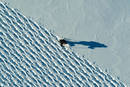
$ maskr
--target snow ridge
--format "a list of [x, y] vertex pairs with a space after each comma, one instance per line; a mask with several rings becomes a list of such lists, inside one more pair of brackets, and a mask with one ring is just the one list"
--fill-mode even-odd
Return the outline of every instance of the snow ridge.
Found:
[[115, 79], [110, 75], [104, 72], [98, 67], [90, 63], [87, 59], [80, 57], [76, 54], [70, 50], [64, 49], [59, 45], [58, 41], [58, 37], [51, 33], [46, 29], [36, 23], [30, 19], [21, 14], [19, 11], [12, 8], [8, 7], [8, 5], [1, 2], [0, 3], [0, 86], [5, 87], [22, 87], [20, 86], [27, 87], [79, 87], [125, 87], [125, 85], [121, 82], [119, 80]]

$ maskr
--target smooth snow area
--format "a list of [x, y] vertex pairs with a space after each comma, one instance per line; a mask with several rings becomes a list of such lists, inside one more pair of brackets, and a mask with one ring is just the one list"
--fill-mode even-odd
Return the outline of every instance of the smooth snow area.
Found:
[[93, 41], [98, 42], [104, 44], [108, 46], [107, 48], [100, 48], [90, 49], [86, 46], [85, 46], [78, 44], [75, 46], [71, 47], [73, 50], [81, 55], [84, 55], [86, 59], [87, 58], [92, 62], [97, 62], [95, 63], [104, 69], [108, 69], [106, 71], [116, 76], [119, 76], [123, 82], [130, 86], [130, 67], [129, 69], [130, 63], [130, 39], [129, 41], [130, 35], [130, 0], [6, 0], [9, 4], [11, 7], [19, 9], [23, 14], [27, 16], [32, 18], [39, 23], [41, 23], [45, 27], [61, 37], [67, 38], [72, 40], [73, 41]]

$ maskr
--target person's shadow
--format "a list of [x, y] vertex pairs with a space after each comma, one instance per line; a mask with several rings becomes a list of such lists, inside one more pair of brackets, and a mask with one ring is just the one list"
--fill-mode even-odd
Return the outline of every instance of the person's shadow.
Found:
[[85, 46], [89, 46], [87, 47], [91, 49], [100, 48], [104, 48], [108, 47], [104, 44], [98, 42], [92, 41], [80, 41], [76, 42], [72, 41], [67, 41], [67, 43], [71, 46], [75, 46], [77, 44], [84, 45]]

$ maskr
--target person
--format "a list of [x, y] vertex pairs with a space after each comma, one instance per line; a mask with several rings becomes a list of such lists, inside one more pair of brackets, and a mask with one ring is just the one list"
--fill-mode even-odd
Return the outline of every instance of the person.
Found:
[[67, 44], [67, 41], [63, 39], [60, 39], [59, 42], [62, 47], [66, 44]]

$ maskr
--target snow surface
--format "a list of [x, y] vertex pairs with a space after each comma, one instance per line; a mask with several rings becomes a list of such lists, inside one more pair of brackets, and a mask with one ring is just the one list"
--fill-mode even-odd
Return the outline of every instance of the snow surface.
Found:
[[[48, 76], [47, 78], [48, 83], [41, 77], [37, 74], [39, 69], [39, 62], [41, 62], [41, 67], [40, 69], [44, 70], [55, 69], [59, 66], [58, 74], [55, 76], [58, 77], [63, 76], [67, 74], [68, 78], [70, 79], [72, 83], [76, 83], [82, 86], [86, 83], [89, 85], [97, 85], [101, 86], [104, 84], [111, 86], [115, 85], [116, 86], [124, 86], [118, 80], [109, 75], [105, 72], [100, 70], [96, 64], [96, 66], [88, 62], [87, 58], [92, 61], [94, 61], [99, 65], [104, 68], [108, 68], [108, 73], [113, 74], [114, 72], [118, 76], [129, 85], [129, 81], [130, 83], [129, 76], [130, 69], [128, 68], [129, 64], [129, 60], [128, 60], [130, 47], [128, 37], [130, 33], [128, 30], [128, 25], [129, 21], [126, 18], [128, 13], [127, 10], [129, 6], [127, 0], [122, 3], [118, 0], [118, 2], [108, 1], [101, 0], [97, 2], [98, 1], [82, 0], [75, 0], [67, 1], [69, 0], [64, 1], [56, 0], [55, 1], [49, 0], [47, 1], [43, 0], [39, 1], [35, 0], [29, 0], [25, 2], [24, 0], [13, 0], [12, 2], [8, 1], [12, 7], [17, 8], [25, 14], [25, 15], [33, 17], [35, 21], [42, 23], [48, 29], [52, 29], [54, 33], [67, 38], [70, 38], [75, 41], [95, 41], [106, 45], [109, 47], [105, 48], [93, 49], [93, 50], [81, 45], [77, 45], [72, 47], [74, 51], [63, 49], [58, 45], [57, 37], [40, 26], [34, 23], [34, 22], [20, 14], [18, 10], [13, 10], [12, 18], [8, 13], [11, 14], [9, 8], [2, 8], [3, 13], [1, 15], [1, 25], [3, 30], [5, 34], [4, 38], [5, 39], [1, 38], [1, 42], [2, 46], [0, 45], [2, 50], [1, 57], [5, 57], [5, 60], [1, 60], [1, 62], [6, 61], [2, 64], [1, 77], [1, 82], [6, 81], [5, 84], [9, 84], [10, 79], [17, 79], [24, 80], [14, 71], [11, 73], [5, 72], [9, 70], [10, 72], [12, 71], [4, 66], [6, 64], [12, 68], [13, 68], [12, 63], [16, 63], [11, 60], [9, 56], [14, 57], [18, 62], [19, 67], [14, 67], [16, 71], [20, 71], [20, 75], [26, 75], [25, 78], [25, 83], [22, 84], [26, 85], [26, 82], [28, 85], [37, 84], [43, 84], [40, 82], [45, 82], [46, 85], [51, 84], [55, 81], [57, 85], [62, 84], [66, 85], [64, 82], [68, 83], [65, 76], [62, 83], [56, 82], [54, 77], [50, 77], [53, 79], [52, 83]], [[12, 47], [13, 45], [7, 40], [11, 39], [13, 43], [15, 48], [20, 50], [21, 54], [17, 53], [17, 51], [13, 48], [9, 48], [5, 45], [8, 44]], [[44, 55], [45, 57], [50, 56], [50, 61], [48, 58], [49, 64], [44, 63], [41, 59], [41, 55]], [[18, 31], [16, 30], [12, 31], [8, 29], [9, 25], [13, 30], [13, 26], [17, 27], [23, 30]], [[77, 57], [74, 52], [75, 51], [81, 54], [86, 56], [84, 57]], [[51, 60], [56, 61], [57, 67], [54, 66], [52, 68], [50, 63], [54, 64]], [[67, 65], [70, 65], [74, 70], [74, 74], [70, 71]], [[26, 64], [30, 63], [30, 67], [26, 66], [26, 68], [20, 65], [25, 63]], [[3, 75], [3, 71], [9, 78], [7, 82]], [[61, 61], [63, 59], [56, 60], [60, 57], [63, 58], [66, 62], [58, 62], [59, 60]], [[25, 73], [31, 72], [28, 75], [24, 74], [22, 70], [26, 69]], [[86, 76], [86, 80], [81, 80], [85, 75], [83, 74], [89, 74]], [[5, 23], [5, 21], [13, 23], [12, 26], [8, 23]], [[14, 40], [11, 38], [14, 34], [14, 38], [19, 38]], [[68, 69], [68, 73], [64, 72], [64, 69]], [[2, 42], [3, 40], [7, 41], [6, 44]], [[3, 54], [9, 53], [11, 55], [2, 55]], [[113, 3], [117, 3], [117, 7], [113, 4]], [[40, 42], [43, 38], [45, 41]], [[29, 62], [28, 58], [32, 58]], [[33, 78], [30, 74], [34, 74]], [[31, 26], [35, 29], [31, 29], [30, 25]], [[8, 33], [7, 32], [5, 27], [7, 27]], [[48, 66], [46, 68], [42, 68], [45, 66]], [[22, 57], [24, 59], [26, 60], [21, 60]], [[27, 75], [30, 79], [26, 78]], [[97, 10], [91, 10], [95, 8]], [[21, 49], [21, 48], [23, 49], [23, 54]], [[35, 48], [34, 52], [32, 48]], [[76, 65], [76, 68], [72, 67]], [[68, 76], [72, 74], [72, 77]], [[80, 80], [76, 79], [80, 77]], [[13, 82], [13, 86], [16, 82]], [[7, 61], [8, 57], [10, 60]], [[31, 79], [32, 82], [28, 81]], [[32, 71], [34, 69], [35, 73]], [[41, 71], [42, 74], [45, 73]], [[41, 34], [42, 36], [37, 35]], [[0, 6], [4, 6], [3, 4]], [[15, 40], [18, 42], [17, 44]], [[44, 46], [43, 42], [45, 42]], [[78, 60], [77, 62], [74, 60]], [[70, 64], [74, 61], [74, 63]], [[61, 67], [63, 64], [63, 68]], [[40, 80], [36, 79], [40, 78]], [[115, 12], [112, 14], [110, 13]], [[31, 37], [27, 36], [30, 35]], [[125, 8], [122, 7], [125, 6]], [[3, 33], [0, 34], [3, 35]], [[54, 74], [55, 72], [51, 74]], [[90, 73], [89, 71], [90, 68]]]
[[17, 8], [25, 15], [32, 18], [40, 24], [41, 24], [52, 32], [61, 37], [70, 39], [73, 41], [95, 41], [104, 44], [108, 46], [107, 48], [102, 48], [90, 49], [86, 46], [78, 45], [72, 47], [74, 52], [81, 54], [79, 55], [83, 55], [92, 62], [96, 63], [98, 65], [103, 69], [107, 69], [106, 71], [112, 74], [112, 75], [119, 76], [121, 80], [125, 82], [130, 86], [130, 67], [129, 69], [130, 63], [130, 39], [129, 41], [130, 35], [130, 4], [130, 0], [6, 0], [12, 7]]

